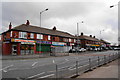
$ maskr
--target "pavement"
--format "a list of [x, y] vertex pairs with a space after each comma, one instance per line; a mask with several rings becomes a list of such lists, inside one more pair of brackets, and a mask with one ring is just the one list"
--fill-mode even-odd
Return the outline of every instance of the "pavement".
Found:
[[85, 51], [87, 52], [77, 53], [45, 53], [37, 54], [23, 55], [1, 55], [0, 53], [0, 60], [14, 60], [27, 59], [35, 59], [42, 58], [55, 57], [68, 56], [75, 56], [79, 54], [79, 55], [83, 55], [83, 57], [86, 53], [87, 54], [86, 57], [88, 54], [88, 57], [90, 53], [93, 53], [93, 51]]
[[85, 73], [84, 73], [77, 77], [78, 78], [118, 78], [119, 77], [118, 74], [118, 63], [120, 59], [116, 59], [118, 60], [112, 61], [112, 62], [97, 68], [92, 71]]
[[51, 57], [55, 57], [68, 56], [70, 54], [66, 53], [57, 53], [53, 54], [47, 53], [40, 53], [42, 54], [38, 54], [24, 55], [0, 55], [0, 60], [15, 60], [19, 59], [17, 60], [22, 59], [31, 59], [44, 58]]

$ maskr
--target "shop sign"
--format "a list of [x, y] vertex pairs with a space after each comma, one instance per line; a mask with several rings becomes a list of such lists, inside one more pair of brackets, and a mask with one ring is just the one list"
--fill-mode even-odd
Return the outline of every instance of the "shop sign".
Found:
[[58, 42], [52, 42], [52, 45], [57, 46], [62, 46], [66, 45], [66, 43]]
[[21, 44], [34, 44], [36, 43], [26, 42], [21, 42]]
[[99, 45], [90, 45], [93, 46], [101, 46]]
[[47, 41], [36, 41], [36, 43], [47, 44], [51, 44], [51, 42]]
[[16, 39], [11, 39], [11, 42], [24, 42], [31, 43], [35, 43], [35, 41], [33, 40], [28, 40]]
[[91, 44], [86, 44], [86, 46], [91, 46]]
[[86, 44], [86, 46], [99, 46], [101, 45], [93, 44]]
[[5, 43], [10, 43], [10, 41], [5, 41], [7, 42], [2, 42]]

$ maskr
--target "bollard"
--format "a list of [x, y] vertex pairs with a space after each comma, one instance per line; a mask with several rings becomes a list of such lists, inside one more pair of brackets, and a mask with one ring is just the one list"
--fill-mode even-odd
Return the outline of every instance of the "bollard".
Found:
[[106, 55], [104, 55], [104, 64], [106, 64]]
[[116, 59], [118, 59], [118, 54], [116, 52]]
[[78, 61], [76, 61], [76, 75], [78, 75]]
[[100, 59], [98, 55], [98, 67], [100, 65], [99, 60], [100, 62]]
[[108, 62], [112, 61], [110, 59], [110, 53], [109, 56], [109, 61]]
[[58, 67], [56, 63], [56, 78], [58, 78]]
[[89, 58], [89, 71], [92, 71], [91, 66], [91, 58]]
[[114, 54], [113, 52], [113, 56], [112, 59], [113, 57], [112, 61], [114, 61]]

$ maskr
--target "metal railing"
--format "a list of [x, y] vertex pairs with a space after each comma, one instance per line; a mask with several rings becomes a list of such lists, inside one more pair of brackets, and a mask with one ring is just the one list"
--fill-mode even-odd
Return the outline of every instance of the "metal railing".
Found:
[[[50, 73], [50, 75], [46, 77], [49, 78], [68, 78], [72, 77], [77, 76], [88, 71], [94, 70], [93, 69], [101, 66], [106, 64], [119, 58], [120, 58], [120, 54], [118, 53], [112, 53], [114, 54], [109, 54], [101, 56], [97, 56], [94, 58], [88, 58], [83, 61], [79, 60], [79, 59], [66, 62], [63, 64], [55, 64], [54, 69], [54, 71]], [[42, 78], [44, 78], [43, 76]]]
[[[87, 60], [83, 63], [87, 63], [82, 65], [81, 66], [81, 62], [79, 61], [74, 61], [74, 65], [72, 65], [62, 68], [58, 69], [60, 68], [56, 68], [56, 75], [58, 75], [54, 78], [61, 78], [70, 77], [74, 76], [79, 75], [87, 71], [89, 71], [93, 70], [93, 69], [106, 64], [120, 57], [120, 55], [118, 53], [114, 53], [111, 55], [98, 56], [98, 57], [94, 59], [90, 58], [87, 59], [89, 60]], [[59, 66], [58, 64], [57, 67]]]

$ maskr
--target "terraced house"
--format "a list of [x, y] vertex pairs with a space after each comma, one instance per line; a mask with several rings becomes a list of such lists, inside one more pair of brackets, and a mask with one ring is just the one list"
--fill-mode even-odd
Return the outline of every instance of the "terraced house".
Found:
[[41, 27], [35, 26], [30, 25], [30, 22], [27, 20], [26, 24], [22, 24], [13, 28], [12, 27], [12, 26], [10, 22], [9, 28], [10, 29], [2, 33], [2, 51], [3, 55], [19, 55], [34, 54], [46, 52], [65, 52], [69, 51], [72, 47], [73, 46], [74, 46], [75, 41], [75, 37], [72, 35], [66, 32], [64, 32], [56, 30], [56, 28], [54, 25], [53, 29], [49, 29]]
[[81, 42], [81, 45], [80, 43], [81, 47], [88, 49], [93, 48], [97, 48], [101, 47], [101, 41], [94, 36], [90, 35], [91, 36], [84, 35], [82, 32], [80, 36], [79, 37], [79, 38]]

